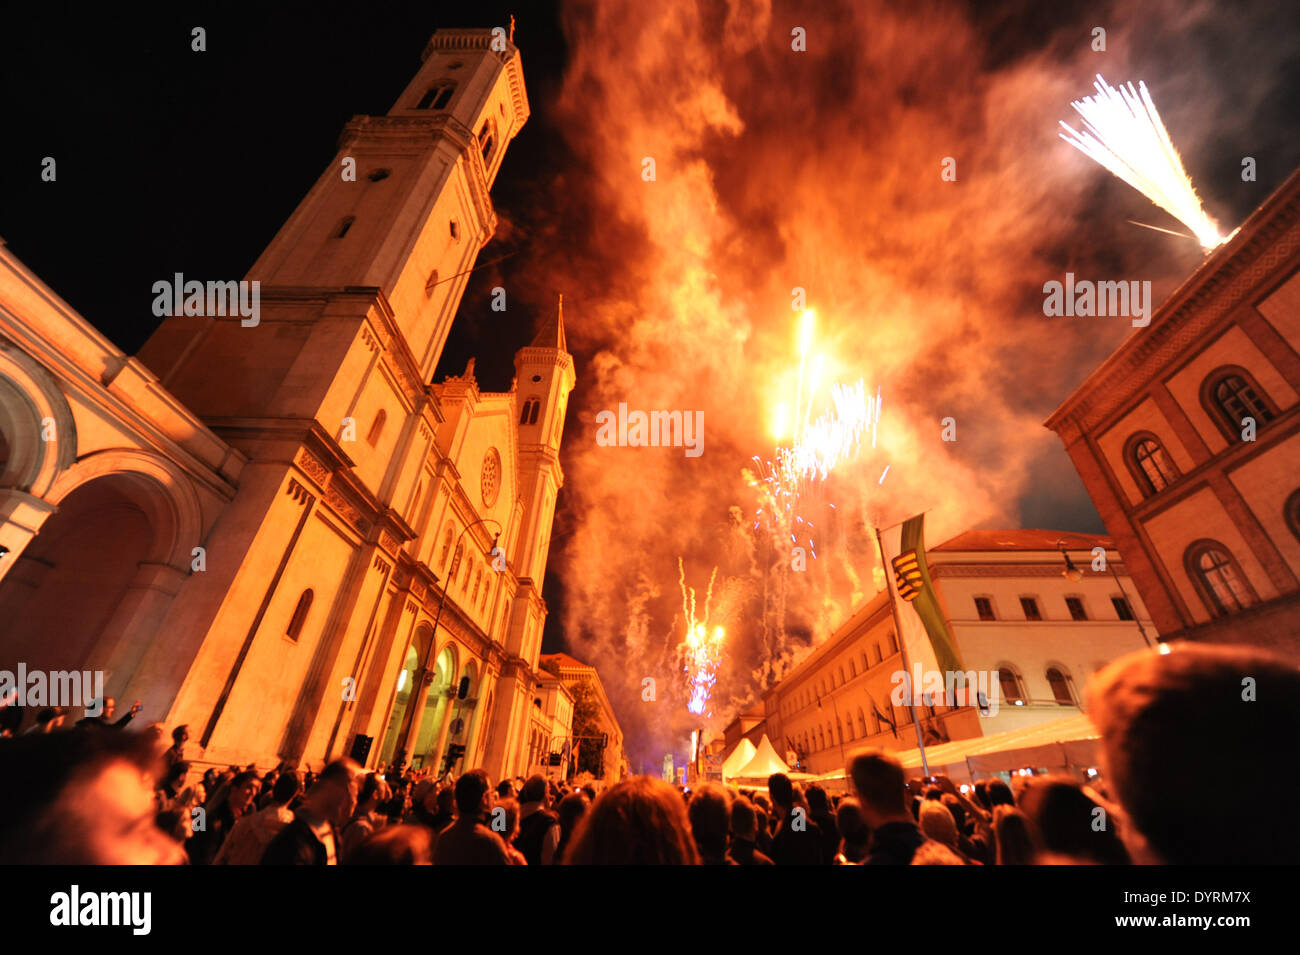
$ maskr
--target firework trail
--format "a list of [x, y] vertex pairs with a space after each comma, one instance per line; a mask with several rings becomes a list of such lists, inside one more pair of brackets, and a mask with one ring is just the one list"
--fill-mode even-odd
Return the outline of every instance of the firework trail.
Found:
[[687, 708], [693, 714], [711, 716], [707, 709], [720, 664], [725, 631], [721, 624], [709, 629], [709, 612], [717, 570], [716, 566], [711, 573], [705, 598], [703, 619], [696, 618], [696, 590], [686, 585], [683, 561], [679, 556], [679, 581], [683, 602], [683, 615], [686, 627], [686, 635], [680, 649], [689, 696]]
[[1206, 214], [1144, 83], [1139, 82], [1136, 92], [1131, 82], [1115, 90], [1099, 74], [1094, 86], [1098, 93], [1071, 104], [1084, 121], [1085, 131], [1077, 131], [1063, 121], [1061, 138], [1107, 169], [1186, 225], [1207, 251], [1226, 241]]

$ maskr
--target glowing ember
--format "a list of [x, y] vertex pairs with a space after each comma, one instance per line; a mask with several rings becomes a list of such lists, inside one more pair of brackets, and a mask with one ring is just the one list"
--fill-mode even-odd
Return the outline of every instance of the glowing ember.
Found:
[[725, 632], [723, 626], [713, 626], [711, 632], [708, 625], [709, 607], [717, 571], [716, 566], [711, 575], [706, 593], [703, 620], [696, 619], [696, 589], [686, 586], [684, 567], [679, 556], [679, 579], [683, 600], [683, 612], [686, 625], [686, 637], [680, 648], [689, 694], [687, 709], [693, 714], [706, 714], [706, 708], [717, 678]]
[[1205, 212], [1144, 83], [1139, 82], [1137, 92], [1130, 83], [1116, 91], [1099, 74], [1095, 86], [1098, 95], [1073, 102], [1072, 106], [1084, 120], [1085, 131], [1079, 132], [1062, 121], [1062, 138], [1139, 191], [1186, 225], [1205, 249], [1212, 249], [1226, 240]]

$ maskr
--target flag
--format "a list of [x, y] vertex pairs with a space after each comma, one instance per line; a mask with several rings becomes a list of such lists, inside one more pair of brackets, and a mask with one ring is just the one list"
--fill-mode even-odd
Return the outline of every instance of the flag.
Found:
[[[885, 562], [885, 575], [897, 613], [900, 632], [898, 636], [913, 671], [919, 663], [923, 673], [937, 671], [946, 681], [946, 673], [963, 670], [954, 639], [935, 592], [926, 561], [923, 528], [924, 515], [920, 514], [887, 531], [878, 532]], [[922, 687], [911, 687], [914, 694]]]
[[890, 716], [885, 715], [880, 709], [876, 703], [873, 696], [868, 691], [868, 697], [872, 708], [878, 721], [882, 724], [889, 726], [895, 739], [899, 739], [898, 735], [896, 721]]

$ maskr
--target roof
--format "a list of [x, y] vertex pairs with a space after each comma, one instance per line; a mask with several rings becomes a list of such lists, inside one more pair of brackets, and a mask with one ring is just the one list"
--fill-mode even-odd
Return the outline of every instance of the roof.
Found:
[[561, 293], [555, 315], [552, 320], [544, 321], [538, 331], [530, 346], [536, 347], [554, 348], [567, 353], [567, 349], [562, 310], [562, 304], [563, 298]]
[[1113, 539], [1109, 536], [1042, 529], [983, 529], [966, 531], [928, 550], [933, 552], [1008, 551], [1053, 551], [1058, 549], [1057, 541], [1063, 541], [1068, 549], [1090, 549], [1099, 546], [1109, 549], [1114, 549]]
[[563, 652], [558, 652], [551, 654], [539, 654], [539, 661], [555, 661], [562, 669], [567, 668], [572, 668], [595, 669], [590, 665], [582, 662]]

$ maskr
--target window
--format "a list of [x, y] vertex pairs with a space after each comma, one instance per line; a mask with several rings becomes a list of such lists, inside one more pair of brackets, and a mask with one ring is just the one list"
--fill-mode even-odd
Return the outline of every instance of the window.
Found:
[[1081, 598], [1076, 596], [1074, 597], [1066, 597], [1065, 601], [1072, 620], [1079, 621], [1086, 621], [1088, 617]]
[[1060, 669], [1055, 667], [1051, 667], [1045, 672], [1055, 700], [1060, 705], [1072, 706], [1075, 702], [1068, 680]]
[[856, 678], [857, 674], [857, 666], [856, 659], [851, 658], [849, 663], [850, 667], [850, 679]]
[[1245, 369], [1232, 366], [1219, 369], [1207, 376], [1202, 392], [1202, 402], [1231, 443], [1240, 440], [1243, 418], [1252, 417], [1259, 427], [1276, 417], [1274, 405]]
[[491, 157], [494, 143], [494, 132], [491, 123], [484, 123], [479, 133], [478, 137], [484, 164], [487, 165]]
[[879, 643], [873, 643], [872, 648], [872, 654], [874, 659], [874, 663], [877, 664], [881, 663], [883, 658], [880, 645]]
[[857, 720], [859, 737], [865, 738], [867, 734], [866, 723], [863, 710], [860, 706], [857, 711]]
[[473, 592], [470, 603], [477, 602], [480, 589], [482, 584], [483, 572], [481, 568], [477, 571]]
[[1292, 534], [1300, 540], [1300, 488], [1288, 497], [1284, 505], [1284, 518]]
[[447, 106], [455, 89], [455, 84], [443, 82], [434, 85], [427, 91], [417, 104], [417, 109], [423, 109], [442, 110]]
[[374, 182], [379, 182], [389, 177], [391, 173], [390, 169], [382, 168], [378, 168], [369, 172], [368, 177], [369, 181]]
[[847, 682], [845, 676], [845, 672], [842, 664], [839, 668], [839, 672], [840, 684], [842, 686]]
[[449, 583], [455, 581], [458, 572], [461, 564], [464, 550], [464, 543], [461, 542], [457, 544], [449, 575]]
[[1032, 621], [1038, 621], [1042, 619], [1035, 597], [1021, 597], [1019, 600], [1026, 619]]
[[863, 672], [865, 672], [869, 669], [870, 665], [867, 654], [864, 652], [862, 655], [862, 664]]
[[1126, 621], [1134, 620], [1134, 615], [1128, 601], [1123, 597], [1111, 597], [1112, 604], [1117, 614], [1118, 619]]
[[307, 589], [301, 595], [286, 630], [286, 636], [295, 642], [299, 640], [303, 628], [314, 597], [312, 589]]
[[870, 712], [871, 735], [878, 735], [881, 731], [881, 727], [879, 715], [873, 706]]
[[443, 545], [439, 565], [442, 569], [446, 568], [449, 555], [452, 543], [453, 531], [451, 524], [449, 522], [445, 528]]
[[344, 237], [350, 229], [355, 220], [353, 216], [344, 217], [335, 233], [335, 237], [340, 239]]
[[1213, 616], [1222, 616], [1242, 610], [1255, 602], [1254, 595], [1228, 549], [1216, 541], [1202, 540], [1194, 543], [1187, 550], [1185, 560], [1189, 574]]
[[524, 425], [535, 424], [538, 417], [540, 405], [540, 398], [533, 397], [526, 400], [521, 413], [520, 421], [520, 425]]
[[1125, 455], [1128, 466], [1144, 497], [1148, 497], [1164, 489], [1177, 479], [1178, 473], [1165, 450], [1153, 434], [1139, 434], [1130, 438]]
[[993, 610], [990, 597], [976, 597], [974, 600], [979, 620], [985, 621], [991, 621], [996, 619]]
[[439, 283], [440, 285], [440, 279], [438, 269], [433, 269], [426, 282], [425, 290], [427, 295], [432, 295], [434, 290]]
[[376, 446], [385, 424], [387, 415], [385, 409], [380, 409], [375, 416], [370, 429], [367, 435], [367, 442], [372, 448]]
[[457, 219], [451, 219], [449, 222], [449, 231], [450, 235], [453, 240], [459, 240], [460, 235], [459, 225]]
[[1005, 701], [1013, 703], [1023, 700], [1018, 677], [1013, 670], [1008, 667], [1003, 667], [998, 670], [1000, 690], [1002, 696]]
[[891, 629], [888, 633], [887, 637], [890, 654], [894, 654], [899, 652], [899, 648], [896, 637], [896, 635]]

